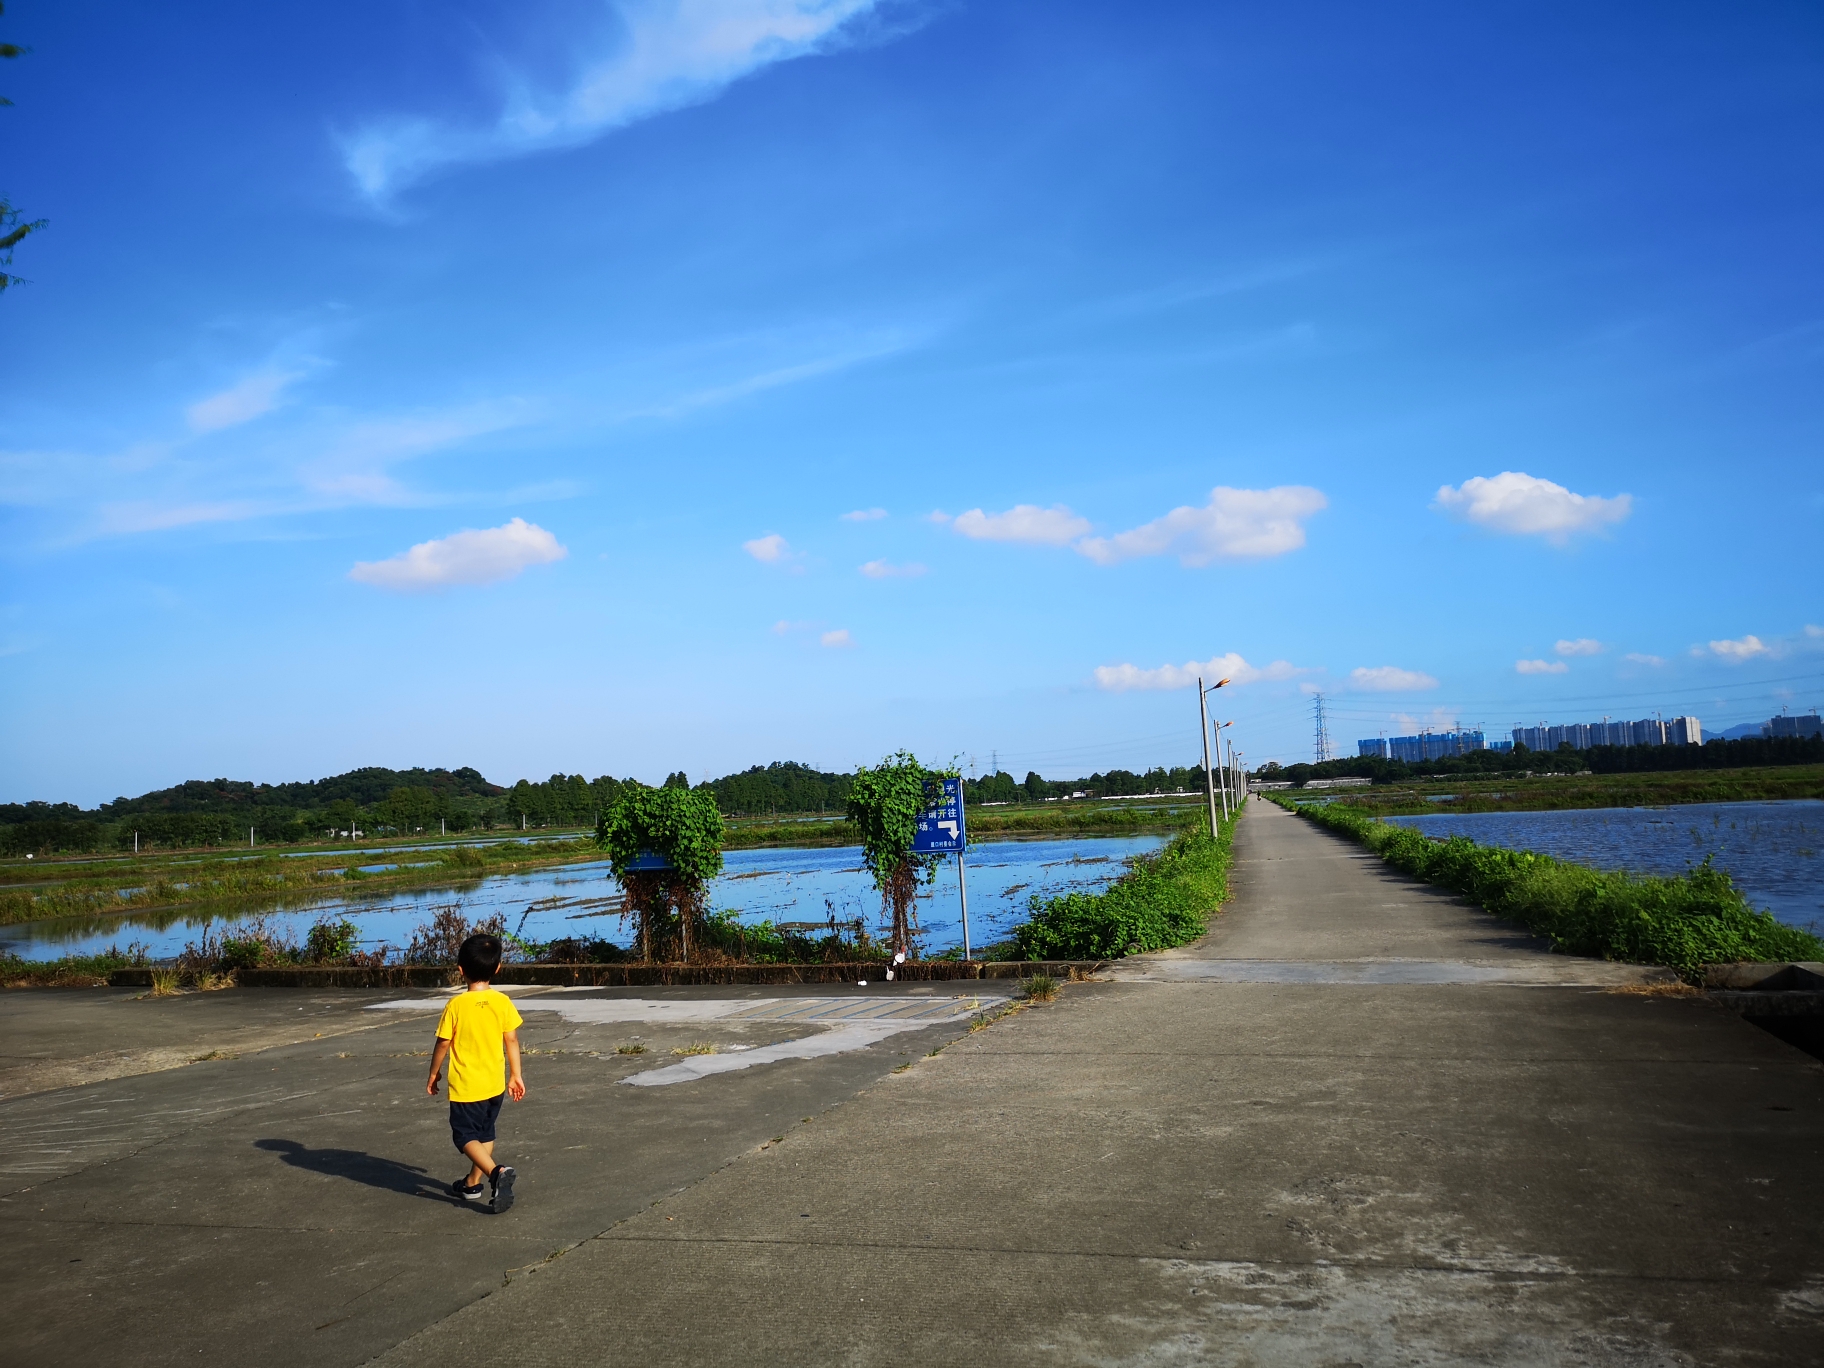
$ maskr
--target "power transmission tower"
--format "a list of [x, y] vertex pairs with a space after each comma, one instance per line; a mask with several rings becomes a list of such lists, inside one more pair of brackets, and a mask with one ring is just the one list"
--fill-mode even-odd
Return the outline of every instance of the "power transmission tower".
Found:
[[1316, 763], [1323, 763], [1334, 758], [1332, 747], [1327, 725], [1324, 694], [1317, 692], [1313, 697], [1315, 729], [1315, 755]]

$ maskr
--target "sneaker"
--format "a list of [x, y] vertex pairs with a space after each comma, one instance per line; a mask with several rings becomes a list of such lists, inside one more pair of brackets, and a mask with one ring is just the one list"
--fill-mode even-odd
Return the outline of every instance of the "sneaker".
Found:
[[489, 1176], [489, 1186], [492, 1191], [491, 1209], [497, 1214], [506, 1211], [513, 1204], [513, 1187], [516, 1177], [516, 1171], [508, 1166], [497, 1166]]
[[482, 1199], [488, 1194], [488, 1185], [484, 1183], [478, 1183], [472, 1186], [466, 1186], [461, 1179], [453, 1181], [450, 1185], [450, 1190], [452, 1194], [458, 1197], [473, 1201]]

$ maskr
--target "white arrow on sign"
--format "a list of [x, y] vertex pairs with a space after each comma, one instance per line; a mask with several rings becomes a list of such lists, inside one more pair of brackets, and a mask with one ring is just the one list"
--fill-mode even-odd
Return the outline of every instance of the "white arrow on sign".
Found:
[[958, 838], [958, 823], [951, 821], [941, 821], [937, 824], [939, 829], [948, 832], [951, 839], [954, 840]]

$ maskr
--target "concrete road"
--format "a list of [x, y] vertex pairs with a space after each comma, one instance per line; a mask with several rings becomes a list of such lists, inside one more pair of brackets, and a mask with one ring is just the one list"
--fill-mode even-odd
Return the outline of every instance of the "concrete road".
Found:
[[[994, 1011], [1012, 986], [973, 996], [911, 984], [854, 989], [518, 990], [530, 1096], [504, 1112], [498, 1156], [520, 1168], [519, 1205], [499, 1219], [454, 1199], [444, 1188], [465, 1166], [450, 1146], [444, 1102], [422, 1093], [439, 994], [237, 990], [160, 999], [107, 990], [20, 991], [0, 996], [0, 1022], [12, 1047], [0, 1115], [0, 1270], [16, 1310], [4, 1338], [7, 1365], [227, 1363], [357, 1365], [731, 1163], [817, 1125], [861, 1088], [968, 1030], [974, 1004]], [[62, 1087], [70, 1078], [113, 1072], [110, 1080]]]
[[1213, 935], [1189, 953], [1157, 958], [1119, 985], [1082, 989], [969, 1036], [876, 1083], [850, 1105], [733, 1164], [405, 1341], [380, 1361], [423, 1366], [479, 1358], [502, 1364], [952, 1364], [966, 1357], [1018, 1364], [1551, 1365], [1803, 1364], [1824, 1361], [1824, 1078], [1817, 1063], [1701, 1000], [1639, 993], [1641, 974], [1555, 958], [1517, 931], [1371, 864], [1344, 843], [1262, 803], [1241, 823], [1236, 901]]
[[[732, 1045], [806, 1042], [829, 1028], [788, 1021], [773, 988], [675, 1023], [649, 1007], [618, 1023], [550, 994], [528, 1023], [531, 1063], [535, 1095], [504, 1122], [525, 1173], [520, 1206], [500, 1219], [453, 1207], [434, 1190], [452, 1172], [439, 1112], [413, 1096], [433, 1005], [376, 1011], [342, 994], [323, 1019], [375, 1028], [132, 1078], [0, 1102], [0, 1265], [27, 1311], [8, 1338], [9, 1362], [198, 1362], [446, 1364], [999, 1363], [1318, 1365], [1824, 1363], [1824, 1074], [1816, 1062], [1702, 1000], [1653, 993], [1653, 973], [1555, 957], [1517, 930], [1389, 872], [1340, 840], [1260, 803], [1241, 824], [1235, 900], [1209, 938], [980, 1029], [915, 1024], [864, 1047], [643, 1089], [612, 1085], [622, 1072], [739, 1055]], [[714, 1035], [723, 1055], [671, 1057], [670, 1046]], [[608, 1054], [638, 1032], [653, 1056]], [[278, 990], [240, 1000], [312, 1006]]]

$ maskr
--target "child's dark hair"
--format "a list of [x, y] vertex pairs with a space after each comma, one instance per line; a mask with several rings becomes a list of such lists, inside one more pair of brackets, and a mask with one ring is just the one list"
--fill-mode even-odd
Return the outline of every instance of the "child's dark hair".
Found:
[[498, 970], [503, 952], [501, 939], [497, 936], [485, 933], [476, 933], [467, 937], [458, 949], [457, 962], [465, 980], [469, 982], [490, 982]]

